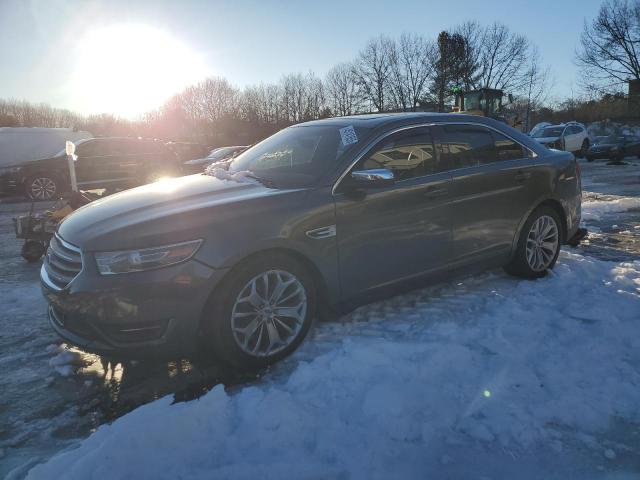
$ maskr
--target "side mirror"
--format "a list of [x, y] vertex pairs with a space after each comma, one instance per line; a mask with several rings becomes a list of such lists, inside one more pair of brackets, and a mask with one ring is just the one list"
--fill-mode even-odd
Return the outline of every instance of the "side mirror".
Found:
[[385, 169], [369, 169], [365, 170], [356, 170], [351, 173], [351, 180], [348, 185], [361, 188], [380, 188], [394, 184], [395, 180], [394, 174], [391, 170]]

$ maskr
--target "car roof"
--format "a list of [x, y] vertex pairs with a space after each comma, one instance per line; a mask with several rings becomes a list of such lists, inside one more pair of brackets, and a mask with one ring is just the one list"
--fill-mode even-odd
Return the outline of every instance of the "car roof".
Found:
[[485, 125], [517, 139], [519, 143], [539, 154], [545, 153], [541, 144], [530, 137], [525, 135], [503, 122], [487, 117], [466, 114], [452, 113], [417, 112], [406, 112], [402, 113], [388, 113], [357, 115], [317, 120], [295, 125], [288, 128], [297, 128], [316, 125], [331, 125], [339, 127], [351, 126], [371, 129], [372, 133], [409, 126], [432, 123], [469, 123]]
[[126, 137], [122, 136], [118, 137], [116, 136], [108, 137], [97, 137], [85, 139], [85, 141], [108, 140], [107, 141], [115, 140], [119, 141], [124, 140], [130, 141], [151, 142], [156, 142], [164, 145], [164, 143], [157, 139], [146, 138], [134, 137]]
[[408, 124], [427, 122], [463, 122], [465, 121], [477, 123], [492, 124], [497, 121], [481, 116], [453, 113], [419, 112], [402, 112], [400, 113], [383, 113], [356, 115], [330, 118], [311, 121], [295, 125], [294, 127], [321, 125], [325, 125], [346, 126], [351, 125], [355, 127], [372, 128], [376, 128], [396, 124]]

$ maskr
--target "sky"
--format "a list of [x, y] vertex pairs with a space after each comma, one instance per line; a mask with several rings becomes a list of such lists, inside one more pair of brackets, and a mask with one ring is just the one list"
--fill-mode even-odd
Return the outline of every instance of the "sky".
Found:
[[[354, 0], [292, 1], [278, 0], [195, 1], [132, 0], [88, 1], [56, 0], [42, 1], [0, 0], [0, 98], [16, 98], [89, 113], [107, 112], [131, 118], [159, 105], [173, 93], [209, 75], [223, 76], [237, 86], [278, 81], [283, 74], [312, 71], [322, 76], [335, 64], [353, 59], [369, 38], [382, 34], [396, 37], [407, 31], [435, 39], [438, 33], [467, 20], [488, 24], [497, 21], [526, 36], [537, 46], [554, 79], [551, 98], [557, 100], [580, 94], [574, 57], [584, 22], [595, 17], [602, 0], [564, 1], [560, 0], [514, 1], [477, 0], [436, 1], [420, 0], [366, 1]], [[121, 93], [127, 85], [132, 87], [127, 94]]]

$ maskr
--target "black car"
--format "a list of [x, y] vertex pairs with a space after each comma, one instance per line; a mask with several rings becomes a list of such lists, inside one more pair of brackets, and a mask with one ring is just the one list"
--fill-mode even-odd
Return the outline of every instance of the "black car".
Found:
[[197, 158], [184, 162], [183, 169], [184, 173], [201, 173], [210, 165], [223, 162], [230, 160], [250, 147], [246, 146], [228, 146], [214, 149], [210, 151], [209, 155], [203, 158]]
[[314, 319], [405, 288], [417, 280], [455, 272], [503, 266], [509, 273], [530, 279], [541, 277], [554, 266], [562, 244], [572, 240], [580, 223], [581, 193], [579, 165], [571, 153], [551, 150], [501, 122], [479, 116], [411, 113], [356, 116], [315, 121], [284, 129], [237, 156], [226, 171], [221, 169], [128, 190], [76, 210], [61, 223], [41, 270], [42, 289], [48, 301], [50, 325], [69, 342], [98, 353], [138, 357], [151, 353], [183, 354], [199, 347], [239, 365], [264, 365], [284, 357], [302, 342]]
[[[160, 141], [132, 138], [105, 137], [82, 140], [76, 143], [76, 159], [75, 166], [78, 187], [85, 189], [98, 189], [119, 190], [141, 185], [163, 176], [171, 176], [180, 175], [181, 165], [175, 154]], [[51, 157], [0, 168], [0, 194], [23, 194], [33, 200], [51, 200], [70, 190], [69, 168], [64, 150]]]
[[589, 162], [599, 159], [607, 159], [615, 161], [620, 161], [626, 157], [633, 156], [640, 157], [640, 137], [636, 136], [617, 134], [613, 134], [608, 136], [600, 138], [588, 149], [586, 157]]

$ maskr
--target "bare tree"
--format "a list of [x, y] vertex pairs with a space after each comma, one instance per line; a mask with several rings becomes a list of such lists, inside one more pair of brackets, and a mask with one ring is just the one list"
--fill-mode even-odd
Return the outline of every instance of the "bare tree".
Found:
[[640, 0], [607, 0], [601, 7], [597, 18], [589, 24], [585, 23], [577, 56], [577, 63], [581, 68], [584, 85], [601, 93], [620, 89], [620, 85], [632, 79], [640, 80]]
[[330, 69], [325, 78], [325, 86], [327, 98], [330, 107], [335, 115], [340, 116], [351, 115], [359, 111], [361, 100], [361, 95], [359, 91], [358, 84], [354, 72], [354, 66], [350, 63], [341, 63]]
[[398, 41], [390, 48], [391, 74], [389, 84], [396, 106], [404, 111], [414, 110], [425, 96], [429, 81], [434, 73], [430, 59], [431, 50], [435, 47], [419, 35], [409, 34], [402, 34]]
[[225, 78], [219, 77], [212, 77], [205, 80], [197, 86], [197, 97], [199, 100], [202, 116], [207, 120], [213, 122], [218, 120], [228, 115], [235, 113], [237, 108], [238, 92]]
[[495, 23], [484, 29], [480, 45], [479, 63], [480, 65], [479, 80], [482, 87], [516, 91], [521, 89], [525, 82], [525, 73], [529, 56], [530, 45], [527, 37], [511, 32], [506, 25]]
[[324, 106], [324, 90], [321, 80], [311, 72], [306, 75], [299, 73], [286, 75], [281, 79], [282, 101], [282, 106], [286, 120], [291, 123], [312, 119], [319, 118]]
[[374, 39], [371, 39], [359, 53], [354, 65], [353, 72], [364, 98], [378, 111], [384, 111], [387, 106], [389, 91], [389, 78], [392, 72], [391, 57], [393, 50], [393, 42], [388, 37], [380, 36]]
[[540, 55], [538, 49], [534, 48], [531, 53], [529, 62], [525, 74], [524, 97], [525, 101], [524, 118], [524, 126], [526, 132], [531, 128], [531, 118], [532, 110], [539, 108], [548, 98], [548, 93], [552, 82], [549, 68], [541, 65]]
[[455, 80], [458, 87], [462, 87], [466, 90], [470, 90], [479, 86], [480, 76], [480, 59], [484, 30], [478, 22], [472, 21], [468, 21], [455, 28], [454, 33], [463, 38], [464, 40], [460, 45], [460, 51], [458, 52], [457, 65], [454, 70]]

